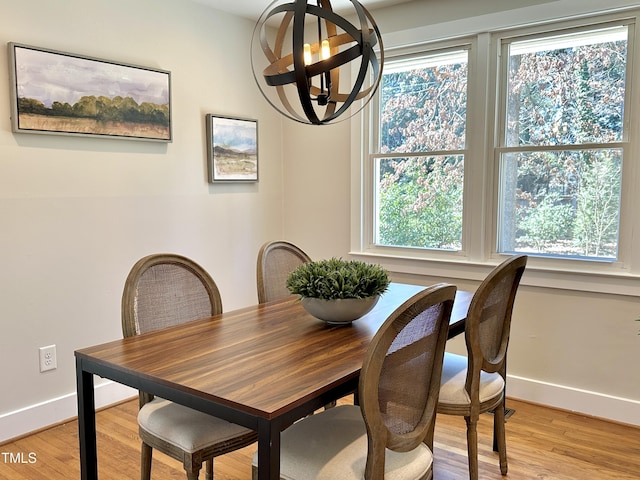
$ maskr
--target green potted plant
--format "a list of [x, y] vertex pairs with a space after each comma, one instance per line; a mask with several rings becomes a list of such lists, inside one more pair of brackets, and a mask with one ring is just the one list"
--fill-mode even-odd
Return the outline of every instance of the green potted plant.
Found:
[[308, 262], [303, 264], [297, 268], [288, 276], [287, 287], [292, 293], [300, 295], [303, 306], [310, 314], [331, 324], [348, 324], [364, 315], [374, 307], [380, 297], [386, 290], [390, 282], [387, 271], [379, 265], [355, 260], [345, 260], [337, 258]]

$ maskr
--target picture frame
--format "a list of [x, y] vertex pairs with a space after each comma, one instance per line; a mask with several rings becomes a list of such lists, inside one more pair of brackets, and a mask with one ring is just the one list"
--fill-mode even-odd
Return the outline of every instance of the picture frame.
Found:
[[13, 133], [29, 133], [80, 136], [97, 136], [105, 138], [168, 142], [172, 142], [171, 105], [171, 75], [169, 71], [123, 63], [10, 42], [9, 47], [11, 100], [11, 124]]
[[228, 182], [258, 182], [258, 121], [253, 119], [223, 116], [212, 114], [206, 114], [206, 125], [209, 183]]

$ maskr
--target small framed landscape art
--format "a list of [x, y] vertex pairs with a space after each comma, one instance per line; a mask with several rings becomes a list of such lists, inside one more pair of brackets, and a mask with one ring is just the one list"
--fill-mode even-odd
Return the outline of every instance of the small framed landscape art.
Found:
[[132, 65], [13, 43], [9, 43], [10, 72], [12, 96], [11, 103], [12, 132], [69, 135], [87, 135], [115, 138], [167, 142], [172, 141], [170, 82], [170, 72], [162, 70]]
[[206, 116], [209, 183], [224, 182], [258, 182], [258, 139], [257, 120], [221, 116], [210, 114]]

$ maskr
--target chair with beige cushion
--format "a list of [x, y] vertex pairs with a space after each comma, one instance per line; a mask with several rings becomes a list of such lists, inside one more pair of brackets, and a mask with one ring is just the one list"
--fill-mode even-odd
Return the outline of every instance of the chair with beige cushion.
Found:
[[[123, 336], [128, 337], [222, 313], [221, 297], [215, 282], [204, 269], [190, 259], [174, 254], [154, 254], [141, 259], [132, 267], [125, 284], [122, 300], [122, 322]], [[240, 426], [148, 394], [140, 391], [140, 408], [138, 416], [139, 434], [142, 440], [141, 469], [141, 480], [150, 480], [152, 449], [156, 449], [182, 462], [189, 480], [197, 480], [203, 461], [206, 465], [206, 480], [213, 480], [213, 458], [253, 443], [257, 438], [256, 432]]]
[[285, 298], [291, 295], [290, 291], [286, 287], [287, 278], [293, 270], [304, 263], [311, 261], [308, 255], [299, 248], [291, 243], [284, 241], [272, 241], [264, 244], [259, 251], [257, 262], [257, 280], [258, 302], [263, 303]]
[[494, 410], [494, 445], [499, 454], [500, 468], [503, 475], [507, 473], [507, 463], [505, 433], [505, 395], [507, 350], [509, 339], [512, 311], [517, 290], [527, 262], [527, 255], [518, 255], [509, 258], [496, 267], [479, 286], [470, 304], [465, 325], [465, 337], [467, 349], [467, 357], [449, 353], [445, 354], [438, 408], [438, 413], [464, 416], [467, 423], [467, 437], [469, 472], [470, 479], [478, 480], [477, 422], [481, 413]]
[[[420, 292], [396, 309], [386, 320], [372, 339], [364, 359], [359, 381], [360, 405], [341, 405], [305, 418], [292, 425], [281, 434], [281, 479], [293, 480], [420, 480], [432, 478], [434, 424], [444, 350], [456, 287], [451, 285], [436, 285]], [[257, 453], [253, 460], [253, 479], [257, 478]]]

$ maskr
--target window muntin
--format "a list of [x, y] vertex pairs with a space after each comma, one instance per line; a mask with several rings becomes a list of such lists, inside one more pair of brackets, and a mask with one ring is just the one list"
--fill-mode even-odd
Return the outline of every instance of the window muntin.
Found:
[[468, 51], [464, 49], [388, 60], [381, 80], [377, 135], [377, 151], [372, 155], [375, 179], [374, 224], [374, 244], [382, 246], [408, 247], [459, 251], [462, 247], [462, 220], [467, 99]]
[[504, 147], [500, 149], [500, 181], [498, 239], [498, 253], [519, 252], [561, 258], [616, 261], [618, 256], [622, 162], [625, 155], [624, 132], [624, 105], [626, 80], [627, 26], [506, 43], [508, 61], [505, 116]]

